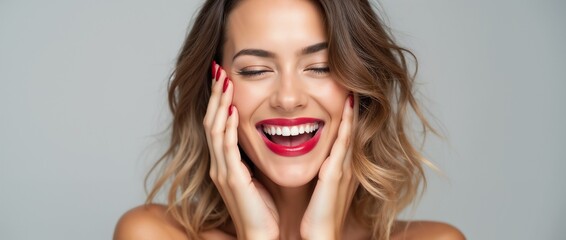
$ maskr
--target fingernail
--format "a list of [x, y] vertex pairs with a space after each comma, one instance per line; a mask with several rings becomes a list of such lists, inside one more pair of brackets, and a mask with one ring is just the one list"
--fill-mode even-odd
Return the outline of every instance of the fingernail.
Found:
[[348, 98], [349, 98], [349, 101], [351, 108], [354, 108], [354, 99], [352, 94], [350, 94]]
[[226, 77], [223, 84], [223, 93], [225, 92], [228, 87], [228, 86], [230, 79], [227, 77]]
[[213, 78], [217, 79], [216, 78], [216, 71], [214, 70], [216, 63], [213, 59], [212, 66], [211, 70]]
[[231, 116], [233, 111], [233, 109], [232, 111], [233, 105], [230, 105], [228, 111], [229, 116]]
[[226, 89], [228, 89], [228, 83], [230, 80], [230, 78], [226, 77], [224, 80], [224, 85], [222, 87], [222, 92], [226, 92]]
[[221, 69], [222, 69], [220, 65], [218, 65], [218, 68], [215, 75], [216, 79], [216, 81], [218, 81], [221, 73]]

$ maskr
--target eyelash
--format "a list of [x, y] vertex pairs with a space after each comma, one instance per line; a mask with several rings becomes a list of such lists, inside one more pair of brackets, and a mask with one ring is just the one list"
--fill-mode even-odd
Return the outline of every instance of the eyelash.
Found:
[[249, 77], [262, 75], [267, 72], [270, 72], [266, 70], [251, 71], [247, 70], [241, 70], [237, 73], [243, 76]]
[[325, 74], [330, 72], [330, 68], [328, 67], [324, 67], [320, 68], [310, 68], [306, 70], [311, 70], [316, 73], [319, 74]]
[[[237, 73], [243, 76], [250, 77], [263, 75], [265, 73], [271, 71], [265, 70], [251, 71], [245, 70], [241, 70]], [[330, 68], [328, 67], [325, 67], [321, 68], [312, 68], [306, 69], [312, 71], [317, 74], [325, 74], [330, 72]]]

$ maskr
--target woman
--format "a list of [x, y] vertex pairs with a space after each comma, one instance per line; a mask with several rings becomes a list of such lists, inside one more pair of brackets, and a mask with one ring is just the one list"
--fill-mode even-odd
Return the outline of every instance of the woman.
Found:
[[[245, 0], [240, 1], [210, 0], [205, 2], [183, 47], [170, 85], [169, 98], [173, 117], [171, 146], [160, 162], [163, 170], [149, 196], [147, 205], [136, 208], [125, 214], [117, 225], [114, 239], [415, 239], [464, 239], [458, 230], [446, 224], [430, 222], [415, 222], [411, 224], [395, 221], [396, 215], [414, 199], [424, 178], [422, 166], [426, 161], [411, 144], [405, 133], [405, 114], [409, 108], [413, 109], [427, 129], [428, 124], [421, 114], [412, 93], [412, 79], [409, 75], [404, 56], [405, 49], [398, 47], [381, 24], [367, 1]], [[170, 184], [167, 207], [150, 203], [156, 194], [166, 184]]]

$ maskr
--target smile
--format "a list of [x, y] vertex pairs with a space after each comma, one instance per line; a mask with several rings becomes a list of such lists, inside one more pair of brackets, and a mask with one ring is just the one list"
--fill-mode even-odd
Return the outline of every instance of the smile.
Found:
[[297, 118], [295, 119], [266, 119], [255, 125], [266, 145], [271, 151], [279, 155], [289, 157], [299, 156], [310, 152], [316, 145], [320, 138], [321, 130], [325, 124], [321, 119], [307, 118]]

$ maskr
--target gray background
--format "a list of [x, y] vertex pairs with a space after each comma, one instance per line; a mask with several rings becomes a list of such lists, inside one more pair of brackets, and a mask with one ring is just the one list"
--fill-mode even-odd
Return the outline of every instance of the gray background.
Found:
[[[143, 176], [162, 150], [167, 138], [163, 133], [169, 118], [165, 100], [166, 82], [198, 1], [73, 1], [69, 0], [33, 1], [0, 0], [0, 239], [110, 239], [118, 217], [126, 210], [144, 201]], [[425, 144], [426, 154], [443, 170], [444, 175], [430, 172], [429, 189], [412, 215], [416, 219], [442, 220], [456, 225], [471, 239], [566, 239], [566, 186], [566, 163], [566, 80], [563, 72], [566, 67], [566, 2], [557, 0], [523, 1], [498, 0], [458, 1], [403, 1], [385, 0], [383, 5], [398, 39], [416, 53], [420, 62], [419, 82], [420, 96], [447, 140], [432, 137]]]

